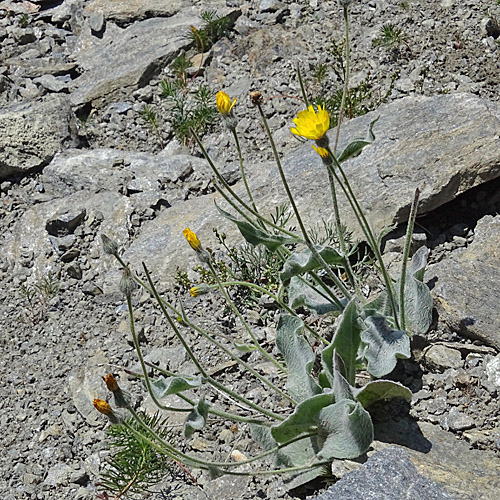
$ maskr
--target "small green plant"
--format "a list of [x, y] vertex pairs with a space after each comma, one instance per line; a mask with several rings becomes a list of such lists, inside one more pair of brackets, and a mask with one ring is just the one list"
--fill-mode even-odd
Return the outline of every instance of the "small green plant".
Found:
[[396, 27], [392, 24], [387, 24], [382, 26], [379, 37], [375, 38], [373, 41], [373, 46], [375, 47], [398, 48], [401, 44], [405, 44], [408, 46], [407, 40], [407, 36], [402, 29]]
[[203, 11], [200, 16], [204, 23], [202, 27], [198, 29], [192, 26], [188, 36], [193, 42], [198, 52], [202, 53], [208, 50], [219, 40], [229, 33], [231, 22], [230, 18], [226, 16], [218, 16], [215, 10]]
[[19, 25], [21, 28], [25, 28], [28, 27], [32, 20], [32, 18], [26, 13], [24, 13], [20, 16], [19, 21]]
[[107, 431], [109, 445], [112, 451], [110, 456], [107, 460], [107, 466], [99, 485], [104, 488], [105, 492], [113, 494], [115, 499], [123, 498], [142, 498], [144, 493], [151, 492], [151, 488], [173, 472], [175, 465], [171, 460], [157, 451], [149, 440], [154, 439], [153, 435], [157, 435], [164, 439], [170, 439], [172, 434], [168, 427], [168, 420], [165, 416], [162, 420], [158, 412], [154, 416], [149, 416], [143, 413], [139, 414], [144, 423], [151, 429], [150, 433], [139, 434], [141, 429], [136, 421], [130, 417], [125, 423], [109, 427]]
[[176, 80], [163, 80], [160, 85], [161, 90], [160, 97], [164, 99], [170, 112], [170, 119], [173, 131], [178, 140], [185, 144], [191, 143], [193, 136], [191, 130], [193, 130], [202, 136], [215, 121], [216, 115], [216, 108], [213, 103], [214, 97], [214, 93], [207, 85], [201, 84], [197, 88], [193, 89], [186, 88], [185, 79], [179, 78], [177, 74]]
[[50, 272], [32, 285], [28, 284], [22, 284], [19, 289], [25, 301], [24, 308], [24, 318], [31, 326], [35, 326], [46, 319], [50, 300], [57, 295], [60, 287], [56, 274]]
[[158, 116], [154, 110], [148, 105], [144, 105], [139, 112], [140, 115], [153, 132], [157, 138], [162, 150], [164, 148], [164, 144], [160, 128]]
[[[354, 192], [343, 164], [376, 140], [373, 129], [377, 119], [370, 123], [366, 138], [353, 140], [341, 152], [330, 146], [330, 115], [324, 106], [313, 107], [305, 90], [302, 96], [306, 106], [295, 118], [292, 133], [312, 142], [324, 169], [332, 201], [331, 208], [334, 229], [322, 237], [308, 228], [298, 209], [264, 112], [262, 95], [255, 91], [250, 96], [267, 136], [296, 227], [288, 228], [289, 216], [285, 210], [277, 211], [277, 217], [264, 216], [248, 184], [236, 127], [238, 118], [234, 110], [235, 101], [220, 90], [216, 102], [228, 130], [232, 133], [240, 161], [244, 195], [238, 194], [227, 182], [208, 154], [195, 130], [190, 131], [213, 172], [215, 187], [229, 207], [226, 211], [217, 204], [218, 212], [236, 226], [248, 245], [262, 248], [277, 259], [277, 290], [266, 288], [255, 282], [227, 278], [216, 264], [213, 253], [204, 247], [197, 235], [188, 227], [182, 232], [200, 264], [213, 279], [213, 286], [203, 283], [191, 290], [194, 297], [217, 290], [242, 327], [243, 339], [233, 335], [222, 336], [206, 329], [192, 319], [181, 303], [176, 306], [160, 294], [146, 265], [140, 275], [121, 259], [117, 246], [104, 236], [105, 252], [114, 256], [122, 268], [121, 290], [126, 299], [131, 335], [142, 370], [141, 378], [152, 400], [161, 411], [189, 413], [184, 422], [184, 437], [189, 440], [196, 432], [203, 433], [210, 419], [228, 420], [246, 427], [248, 433], [264, 449], [261, 453], [229, 462], [223, 457], [206, 457], [189, 452], [159, 434], [137, 413], [129, 397], [125, 397], [110, 374], [105, 383], [114, 395], [114, 406], [127, 410], [138, 426], [136, 432], [164, 455], [187, 466], [204, 470], [212, 477], [228, 474], [306, 473], [307, 481], [322, 475], [335, 459], [354, 459], [367, 452], [375, 435], [369, 410], [373, 404], [392, 398], [411, 400], [411, 391], [398, 382], [382, 379], [394, 370], [398, 360], [410, 358], [410, 336], [427, 332], [432, 320], [432, 297], [423, 279], [429, 251], [423, 246], [409, 259], [410, 244], [417, 212], [419, 193], [417, 188], [411, 205], [399, 279], [393, 281], [382, 258], [381, 241], [385, 233], [375, 234]], [[135, 323], [132, 297], [138, 287], [150, 294], [194, 367], [188, 374], [179, 374], [155, 366], [152, 376], [143, 355]], [[236, 306], [229, 290], [243, 286], [273, 301], [280, 311], [275, 333], [276, 349], [269, 349]], [[340, 190], [346, 198], [375, 260], [382, 291], [373, 298], [363, 294], [363, 276], [356, 272], [351, 260], [356, 249], [341, 220], [337, 194]], [[214, 374], [207, 363], [205, 351], [192, 341], [194, 333], [233, 363], [240, 376], [255, 382], [270, 397], [258, 399], [234, 389], [229, 381]], [[303, 309], [335, 322], [335, 327], [325, 332], [303, 320]], [[115, 425], [121, 423], [119, 415], [103, 400], [95, 400], [93, 405]], [[170, 407], [164, 397], [175, 395], [187, 403], [187, 408]], [[356, 375], [362, 368], [372, 377], [368, 383], [361, 385]], [[346, 61], [343, 103], [348, 91], [349, 73]], [[347, 34], [349, 0], [342, 3]], [[257, 359], [268, 367], [265, 371], [246, 360]], [[248, 254], [234, 256], [249, 266]], [[261, 465], [272, 458], [271, 471]], [[267, 407], [267, 401], [279, 401], [279, 406]], [[239, 469], [252, 464], [258, 470]], [[305, 88], [299, 72], [300, 88]], [[252, 351], [250, 358], [241, 355]]]

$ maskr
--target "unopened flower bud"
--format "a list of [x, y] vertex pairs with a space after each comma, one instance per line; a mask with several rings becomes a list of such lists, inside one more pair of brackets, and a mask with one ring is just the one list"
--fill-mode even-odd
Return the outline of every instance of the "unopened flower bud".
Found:
[[116, 415], [110, 405], [105, 401], [98, 399], [94, 399], [93, 404], [97, 411], [104, 415], [108, 417], [109, 421], [113, 424], [117, 424], [121, 423], [121, 419]]
[[210, 260], [210, 255], [202, 246], [200, 241], [195, 233], [188, 228], [186, 228], [183, 233], [187, 241], [191, 247], [196, 252], [199, 259], [202, 263], [208, 263]]
[[101, 233], [101, 237], [103, 245], [103, 249], [106, 254], [117, 256], [119, 248], [118, 243], [107, 236], [105, 234]]
[[210, 287], [205, 283], [201, 283], [201, 284], [191, 288], [190, 293], [192, 297], [197, 297], [206, 293], [210, 292]]
[[127, 298], [131, 297], [131, 296], [137, 285], [133, 276], [129, 268], [128, 267], [123, 269], [122, 277], [120, 281], [120, 290]]
[[112, 374], [107, 374], [106, 377], [102, 377], [105, 382], [108, 389], [113, 393], [115, 404], [118, 408], [128, 408], [130, 405], [130, 395], [126, 392], [121, 389], [118, 384], [115, 378]]

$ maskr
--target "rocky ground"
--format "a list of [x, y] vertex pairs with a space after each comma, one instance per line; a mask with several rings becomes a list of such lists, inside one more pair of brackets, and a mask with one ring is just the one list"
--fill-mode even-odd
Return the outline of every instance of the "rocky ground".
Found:
[[[148, 241], [149, 231], [174, 213], [187, 214], [203, 206], [203, 221], [214, 226], [217, 220], [201, 196], [211, 193], [210, 173], [193, 142], [176, 139], [169, 110], [161, 96], [160, 81], [173, 75], [170, 63], [180, 52], [197, 55], [188, 36], [191, 25], [202, 26], [199, 14], [210, 7], [230, 16], [234, 24], [222, 39], [186, 70], [191, 94], [202, 83], [237, 98], [238, 127], [247, 163], [264, 176], [271, 153], [261, 126], [247, 98], [249, 91], [260, 90], [265, 98], [265, 111], [281, 154], [290, 155], [300, 145], [289, 131], [291, 120], [301, 106], [296, 66], [299, 61], [310, 93], [330, 95], [341, 87], [338, 62], [332, 42], [342, 40], [341, 12], [335, 1], [170, 1], [145, 0], [114, 2], [101, 0], [27, 1], [3, 0], [0, 5], [0, 237], [1, 413], [0, 493], [4, 499], [94, 499], [100, 490], [96, 484], [106, 456], [105, 422], [89, 403], [95, 397], [107, 397], [100, 376], [112, 370], [133, 393], [139, 407], [153, 408], [124, 370], [138, 370], [137, 358], [129, 338], [126, 308], [114, 285], [118, 278], [110, 259], [102, 253], [99, 234], [111, 230], [125, 248], [136, 249], [141, 245], [161, 256], [166, 246]], [[467, 158], [478, 173], [441, 186], [442, 202], [428, 196], [426, 217], [419, 219], [418, 238], [432, 249], [429, 276], [441, 279], [430, 283], [438, 308], [431, 332], [413, 340], [414, 359], [400, 364], [393, 375], [415, 392], [409, 415], [436, 432], [452, 435], [464, 469], [445, 469], [441, 481], [457, 499], [494, 498], [495, 484], [474, 483], [477, 477], [494, 478], [500, 452], [500, 366], [496, 303], [500, 199], [497, 113], [497, 121], [480, 118], [487, 146], [474, 149]], [[352, 83], [361, 93], [353, 112], [369, 111], [408, 97], [457, 95], [457, 99], [483, 98], [490, 110], [498, 110], [500, 62], [500, 6], [497, 1], [357, 0], [352, 1]], [[200, 475], [197, 487], [176, 471], [160, 492], [147, 498], [298, 499], [279, 478], [225, 478], [212, 482]], [[186, 373], [193, 369], [147, 296], [136, 295], [137, 320], [143, 330], [142, 341], [149, 360]], [[188, 311], [223, 334], [238, 335], [238, 327], [218, 297], [194, 299], [173, 283], [174, 264], [169, 277], [161, 286], [172, 300], [182, 296]], [[226, 460], [234, 448], [251, 455], [255, 449], [244, 431], [221, 421], [210, 434], [189, 441], [186, 449]], [[235, 389], [275, 408], [278, 402], [196, 338], [192, 339], [207, 365]], [[232, 182], [240, 180], [230, 135], [216, 121], [203, 137], [207, 149]], [[260, 338], [271, 344], [278, 311], [269, 303], [261, 303], [245, 313]], [[375, 43], [387, 23], [402, 31], [388, 46]], [[402, 241], [395, 235], [385, 244], [389, 261], [396, 260]], [[156, 113], [159, 126], [156, 133], [140, 115], [145, 104]], [[476, 317], [456, 317], [453, 310], [477, 302]], [[187, 256], [176, 264], [189, 270], [194, 264], [191, 253], [182, 251]], [[50, 270], [59, 289], [51, 295], [46, 288]], [[25, 288], [43, 286], [30, 305]], [[441, 286], [448, 276], [463, 277], [464, 281]], [[271, 368], [262, 363], [261, 370], [277, 378]], [[464, 484], [454, 484], [451, 476], [462, 476]], [[300, 491], [301, 496], [317, 494], [320, 490]], [[374, 418], [387, 422], [387, 410]], [[479, 471], [466, 463], [473, 457]], [[405, 409], [394, 409], [403, 420]]]

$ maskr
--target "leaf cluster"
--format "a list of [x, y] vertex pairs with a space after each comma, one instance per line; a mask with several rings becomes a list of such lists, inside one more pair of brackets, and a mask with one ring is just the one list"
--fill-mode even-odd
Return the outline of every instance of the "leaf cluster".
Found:
[[57, 295], [60, 287], [60, 283], [55, 273], [50, 272], [32, 285], [23, 283], [20, 287], [20, 291], [25, 301], [24, 308], [24, 314], [25, 318], [33, 327], [46, 319], [48, 308], [48, 304], [51, 299]]
[[219, 40], [229, 33], [231, 22], [230, 18], [226, 16], [219, 16], [215, 10], [203, 11], [200, 16], [204, 23], [202, 27], [198, 29], [192, 26], [188, 36], [193, 42], [198, 52], [202, 53], [208, 50]]
[[[145, 431], [133, 418], [126, 421], [127, 425], [121, 424], [111, 426], [107, 431], [109, 447], [113, 450], [107, 464], [107, 470], [102, 475], [101, 485], [109, 492], [114, 494], [118, 498], [126, 494], [128, 497], [141, 495], [145, 492], [149, 492], [151, 488], [157, 484], [167, 475], [171, 474], [172, 462], [168, 457], [157, 452], [146, 439], [151, 439], [155, 440], [152, 433], [157, 433], [163, 439], [168, 440], [171, 436], [167, 418], [161, 418], [158, 412], [152, 416], [141, 414], [141, 418], [153, 432]], [[145, 439], [141, 439], [132, 431], [130, 427], [142, 433]]]

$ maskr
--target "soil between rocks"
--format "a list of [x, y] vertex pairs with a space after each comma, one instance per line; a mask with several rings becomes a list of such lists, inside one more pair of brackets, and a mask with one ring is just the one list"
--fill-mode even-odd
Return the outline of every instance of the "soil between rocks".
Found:
[[[62, 272], [59, 293], [47, 305], [46, 318], [32, 326], [20, 285], [33, 277], [11, 275], [7, 263], [0, 259], [0, 318], [2, 351], [0, 401], [0, 442], [4, 452], [0, 460], [0, 492], [3, 499], [73, 499], [96, 498], [98, 478], [106, 455], [105, 435], [106, 421], [78, 402], [83, 398], [106, 397], [100, 376], [111, 370], [120, 376], [120, 382], [131, 391], [138, 406], [152, 409], [139, 385], [128, 377], [125, 370], [138, 370], [137, 357], [130, 343], [126, 310], [121, 296], [83, 294], [83, 281]], [[418, 1], [364, 1], [352, 3], [353, 82], [369, 75], [373, 80], [372, 105], [391, 88], [387, 100], [417, 93], [469, 92], [497, 101], [499, 94], [499, 40], [488, 33], [487, 19], [500, 18], [500, 8], [495, 1]], [[409, 414], [420, 420], [435, 423], [470, 443], [472, 447], [500, 453], [498, 388], [489, 383], [483, 367], [495, 354], [494, 350], [466, 340], [439, 324], [423, 338], [414, 339], [414, 359], [401, 363], [393, 375], [416, 393]], [[296, 28], [306, 24], [315, 36], [295, 41], [308, 49], [308, 60], [304, 62], [304, 74], [310, 74], [317, 63], [333, 61], [323, 50], [333, 36], [340, 37], [341, 26], [335, 2], [311, 2], [283, 1], [268, 10], [261, 9], [263, 2], [227, 2], [249, 7], [245, 17], [262, 25], [279, 25], [298, 34], [307, 33]], [[431, 258], [436, 260], [473, 241], [475, 220], [469, 218], [473, 209], [480, 215], [497, 212], [499, 208], [480, 204], [498, 187], [492, 184], [464, 196], [438, 213], [429, 215], [425, 225], [430, 231]], [[207, 77], [224, 67], [227, 88], [246, 78], [265, 95], [300, 94], [293, 64], [285, 64], [279, 56], [259, 75], [250, 62], [235, 58], [226, 46], [237, 48], [240, 34], [236, 32], [213, 48], [215, 55], [206, 72]], [[163, 485], [162, 492], [145, 498], [255, 498], [282, 499], [297, 498], [298, 492], [288, 492], [281, 478], [223, 480], [212, 484], [203, 476], [198, 476], [200, 487], [194, 487], [178, 472]], [[108, 122], [103, 109], [96, 109], [94, 121], [86, 124], [83, 134], [90, 148], [101, 146], [145, 151], [159, 151], [159, 143], [135, 113], [120, 115]], [[166, 323], [145, 296], [135, 296], [137, 322], [143, 330], [143, 348], [151, 360], [170, 358], [171, 367], [190, 374], [190, 365], [180, 352]], [[251, 455], [257, 451], [242, 426], [234, 433], [229, 422], [218, 422], [209, 432], [188, 442], [185, 449], [225, 461], [234, 448]], [[33, 204], [40, 186], [38, 173], [1, 183], [0, 233], [7, 233], [18, 218]], [[268, 394], [196, 337], [191, 338], [204, 362], [235, 390], [279, 411], [281, 402]], [[168, 292], [173, 301], [180, 294], [190, 314], [224, 334], [240, 331], [221, 300], [212, 295], [193, 300], [185, 291]], [[1, 50], [2, 59], [24, 50], [15, 43], [30, 30], [21, 26], [21, 15], [10, 15], [0, 9]], [[242, 131], [246, 156], [250, 161], [265, 160], [269, 154], [264, 135], [256, 124], [248, 119]], [[282, 99], [271, 99], [265, 103], [273, 128], [287, 130], [298, 107]], [[271, 343], [278, 313], [272, 307], [259, 305], [256, 313], [245, 312], [261, 336]], [[381, 26], [390, 22], [402, 28], [407, 35], [406, 43], [392, 50], [371, 45]], [[217, 126], [204, 138], [220, 164], [236, 160], [227, 136]], [[132, 107], [150, 101], [165, 118], [158, 97], [158, 80], [153, 80], [130, 98]], [[8, 104], [26, 99], [21, 90], [29, 87], [27, 81], [9, 76], [13, 83], [4, 95]], [[79, 235], [81, 255], [98, 233], [91, 225]], [[49, 33], [50, 22], [34, 15], [31, 27]], [[461, 364], [445, 349], [429, 356], [429, 346], [435, 349], [439, 341], [444, 348], [461, 353]], [[278, 145], [282, 152], [294, 145], [293, 138], [282, 133]], [[167, 127], [163, 139], [173, 145], [174, 141]], [[211, 392], [206, 398], [214, 402], [222, 396]], [[382, 419], [392, 410], [389, 406], [380, 410]], [[267, 365], [262, 367], [272, 377], [279, 378]], [[336, 89], [333, 79], [324, 84]], [[63, 40], [60, 46], [63, 54], [67, 49]], [[27, 270], [32, 256], [26, 255]], [[455, 223], [448, 224], [452, 213]]]

